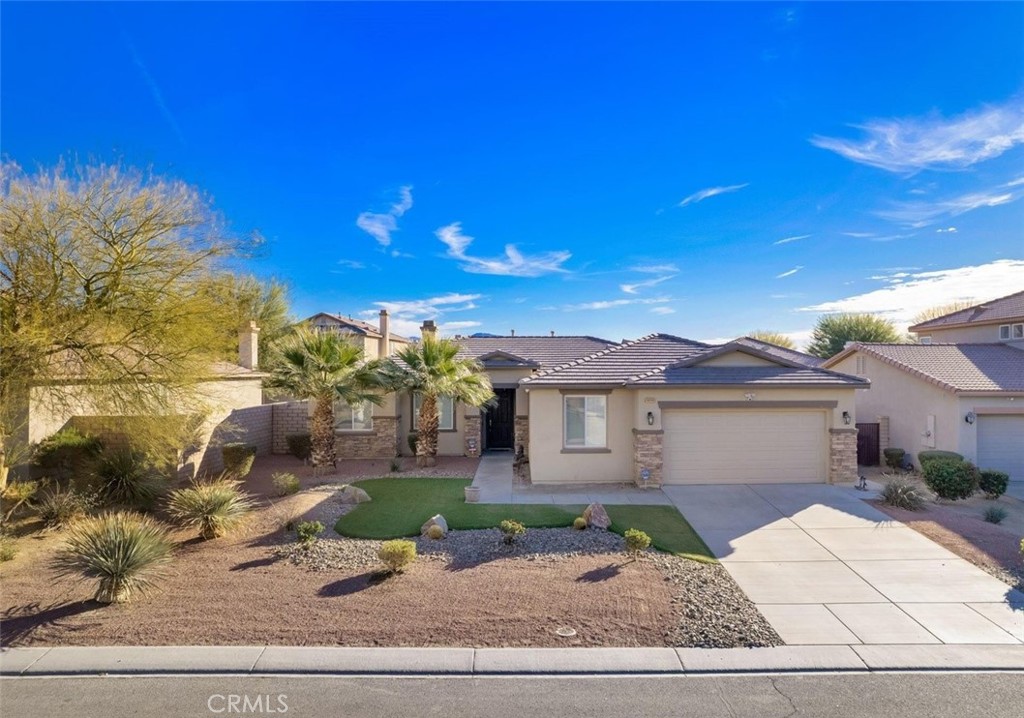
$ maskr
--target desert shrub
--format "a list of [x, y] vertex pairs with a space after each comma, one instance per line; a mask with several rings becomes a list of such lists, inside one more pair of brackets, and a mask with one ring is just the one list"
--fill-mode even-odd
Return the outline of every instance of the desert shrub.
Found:
[[272, 483], [278, 495], [283, 496], [294, 494], [298, 492], [301, 487], [299, 479], [293, 473], [281, 472], [277, 472], [272, 475]]
[[119, 512], [83, 520], [70, 529], [67, 542], [57, 555], [57, 565], [65, 574], [79, 573], [89, 578], [100, 579], [95, 599], [102, 603], [124, 602], [154, 586], [169, 559], [173, 544], [166, 530], [153, 520], [135, 513]]
[[36, 446], [33, 455], [33, 463], [42, 468], [44, 474], [62, 481], [78, 478], [80, 474], [85, 473], [88, 466], [99, 454], [102, 449], [102, 442], [94, 436], [83, 434], [72, 426], [59, 431], [44, 439]]
[[979, 472], [973, 464], [959, 459], [938, 457], [926, 460], [923, 470], [925, 482], [929, 488], [940, 498], [952, 500], [965, 499], [969, 497], [977, 490], [979, 479]]
[[389, 468], [391, 473], [399, 473], [401, 470], [401, 466], [400, 462], [396, 459], [391, 459]]
[[940, 450], [926, 450], [918, 453], [918, 462], [921, 467], [922, 471], [927, 463], [934, 460], [946, 460], [951, 459], [963, 461], [963, 456], [955, 452]]
[[222, 478], [215, 481], [206, 483], [195, 483], [191, 487], [174, 491], [168, 501], [168, 512], [183, 525], [197, 528], [202, 539], [210, 539], [221, 537], [239, 525], [254, 507], [254, 502], [250, 496], [239, 490], [239, 482]]
[[509, 519], [501, 521], [499, 525], [499, 529], [503, 536], [503, 542], [510, 545], [513, 544], [518, 536], [526, 533], [526, 527], [521, 523], [514, 520]]
[[296, 524], [295, 528], [298, 540], [302, 545], [308, 547], [314, 543], [325, 528], [324, 524], [319, 521], [301, 521]]
[[0, 533], [0, 562], [6, 562], [14, 559], [18, 552], [18, 548], [11, 537]]
[[249, 474], [253, 465], [257, 451], [257, 447], [251, 444], [239, 443], [227, 443], [221, 449], [224, 467], [224, 472], [238, 479], [243, 478]]
[[885, 458], [885, 462], [888, 467], [894, 470], [899, 470], [902, 468], [906, 454], [905, 450], [898, 448], [887, 448], [883, 450], [883, 455]]
[[21, 506], [27, 504], [37, 492], [39, 487], [39, 483], [32, 481], [16, 481], [8, 484], [0, 494], [3, 506], [2, 511], [2, 516], [4, 521], [8, 520]]
[[92, 471], [92, 477], [101, 500], [112, 503], [142, 508], [151, 508], [155, 500], [162, 492], [165, 487], [165, 482], [151, 460], [141, 452], [129, 449], [104, 450], [96, 462]]
[[983, 515], [983, 519], [987, 522], [994, 524], [999, 524], [1007, 517], [1008, 513], [1006, 509], [1002, 506], [994, 505], [987, 508]]
[[903, 479], [893, 479], [886, 483], [880, 495], [883, 502], [888, 505], [906, 510], [917, 511], [923, 507], [925, 499], [919, 487], [916, 483]]
[[311, 435], [306, 433], [286, 435], [287, 446], [290, 454], [304, 461], [308, 460], [311, 455]]
[[581, 516], [575, 518], [573, 522], [573, 528], [577, 530], [585, 530], [587, 527], [587, 523], [586, 519]]
[[441, 540], [444, 536], [444, 531], [441, 526], [435, 524], [430, 526], [429, 526], [426, 533], [427, 537], [433, 540]]
[[626, 546], [626, 551], [635, 558], [642, 552], [648, 549], [651, 544], [651, 539], [649, 535], [640, 530], [631, 528], [625, 531], [624, 535]]
[[413, 562], [416, 557], [416, 546], [413, 541], [402, 539], [397, 539], [384, 542], [378, 552], [378, 557], [388, 568], [393, 573], [401, 572], [403, 568]]
[[97, 503], [95, 495], [71, 488], [63, 488], [56, 486], [41, 494], [35, 502], [36, 512], [46, 528], [61, 529], [66, 527], [85, 516]]
[[1009, 480], [1009, 476], [1006, 472], [989, 469], [980, 470], [979, 483], [979, 489], [986, 494], [986, 498], [997, 499], [1006, 492]]

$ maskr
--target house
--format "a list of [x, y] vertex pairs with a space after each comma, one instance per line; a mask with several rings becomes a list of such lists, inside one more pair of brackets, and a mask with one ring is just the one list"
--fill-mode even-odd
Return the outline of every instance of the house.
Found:
[[[862, 433], [871, 430], [877, 432], [879, 451], [889, 447], [903, 448], [916, 464], [918, 451], [935, 449], [955, 451], [980, 467], [1007, 471], [1013, 480], [1024, 480], [1024, 346], [1017, 341], [982, 343], [878, 344], [854, 343], [824, 363], [825, 368], [870, 379], [872, 391], [857, 393], [856, 410]], [[989, 332], [1023, 318], [1004, 315], [994, 323], [971, 326], [970, 318], [978, 308], [953, 313], [961, 318], [944, 330], [946, 336], [974, 336], [983, 329]], [[932, 329], [932, 337], [940, 335]]]
[[921, 344], [943, 343], [987, 343], [1002, 342], [1024, 348], [1024, 290], [1017, 293], [944, 315], [909, 327], [909, 331], [915, 334]]
[[390, 329], [390, 317], [386, 309], [379, 312], [379, 322], [377, 326], [363, 321], [335, 314], [319, 313], [306, 319], [305, 323], [319, 331], [334, 331], [344, 335], [363, 350], [365, 356], [369, 358], [386, 357], [412, 343], [411, 339], [392, 333]]

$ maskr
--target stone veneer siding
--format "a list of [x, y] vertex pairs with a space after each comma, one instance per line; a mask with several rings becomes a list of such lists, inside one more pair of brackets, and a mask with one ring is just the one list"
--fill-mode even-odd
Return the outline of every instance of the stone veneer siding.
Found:
[[518, 451], [519, 447], [522, 447], [525, 456], [529, 456], [529, 420], [528, 416], [516, 416], [514, 420], [514, 450]]
[[471, 457], [476, 457], [480, 456], [482, 443], [481, 426], [481, 415], [464, 415], [464, 455]]
[[395, 458], [398, 454], [398, 417], [373, 416], [373, 429], [369, 431], [336, 432], [336, 451], [339, 459], [360, 458]]
[[647, 486], [661, 486], [663, 481], [663, 430], [643, 430], [633, 429], [634, 466], [633, 477], [637, 486], [642, 485], [641, 476], [641, 469], [646, 468], [651, 472]]
[[834, 428], [829, 430], [830, 438], [829, 483], [854, 482], [858, 480], [857, 448], [857, 428]]
[[309, 409], [307, 401], [277, 402], [271, 405], [273, 414], [272, 425], [272, 454], [288, 454], [288, 447], [286, 437], [293, 434], [309, 434]]

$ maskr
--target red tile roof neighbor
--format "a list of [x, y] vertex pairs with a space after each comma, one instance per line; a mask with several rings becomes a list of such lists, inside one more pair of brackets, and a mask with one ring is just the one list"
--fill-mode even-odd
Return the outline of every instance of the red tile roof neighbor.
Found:
[[1024, 320], [1024, 290], [1001, 298], [996, 299], [965, 309], [953, 312], [909, 327], [910, 331], [916, 333], [933, 329], [971, 324], [1018, 321]]

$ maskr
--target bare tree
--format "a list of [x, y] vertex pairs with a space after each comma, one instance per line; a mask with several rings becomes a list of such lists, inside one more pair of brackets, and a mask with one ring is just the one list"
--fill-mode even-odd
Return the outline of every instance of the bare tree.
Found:
[[795, 350], [796, 346], [792, 339], [782, 333], [770, 330], [756, 330], [751, 332], [747, 335], [751, 338], [785, 348]]
[[976, 306], [976, 303], [965, 301], [957, 301], [946, 304], [934, 306], [920, 312], [911, 320], [911, 326], [931, 320], [949, 314]]

